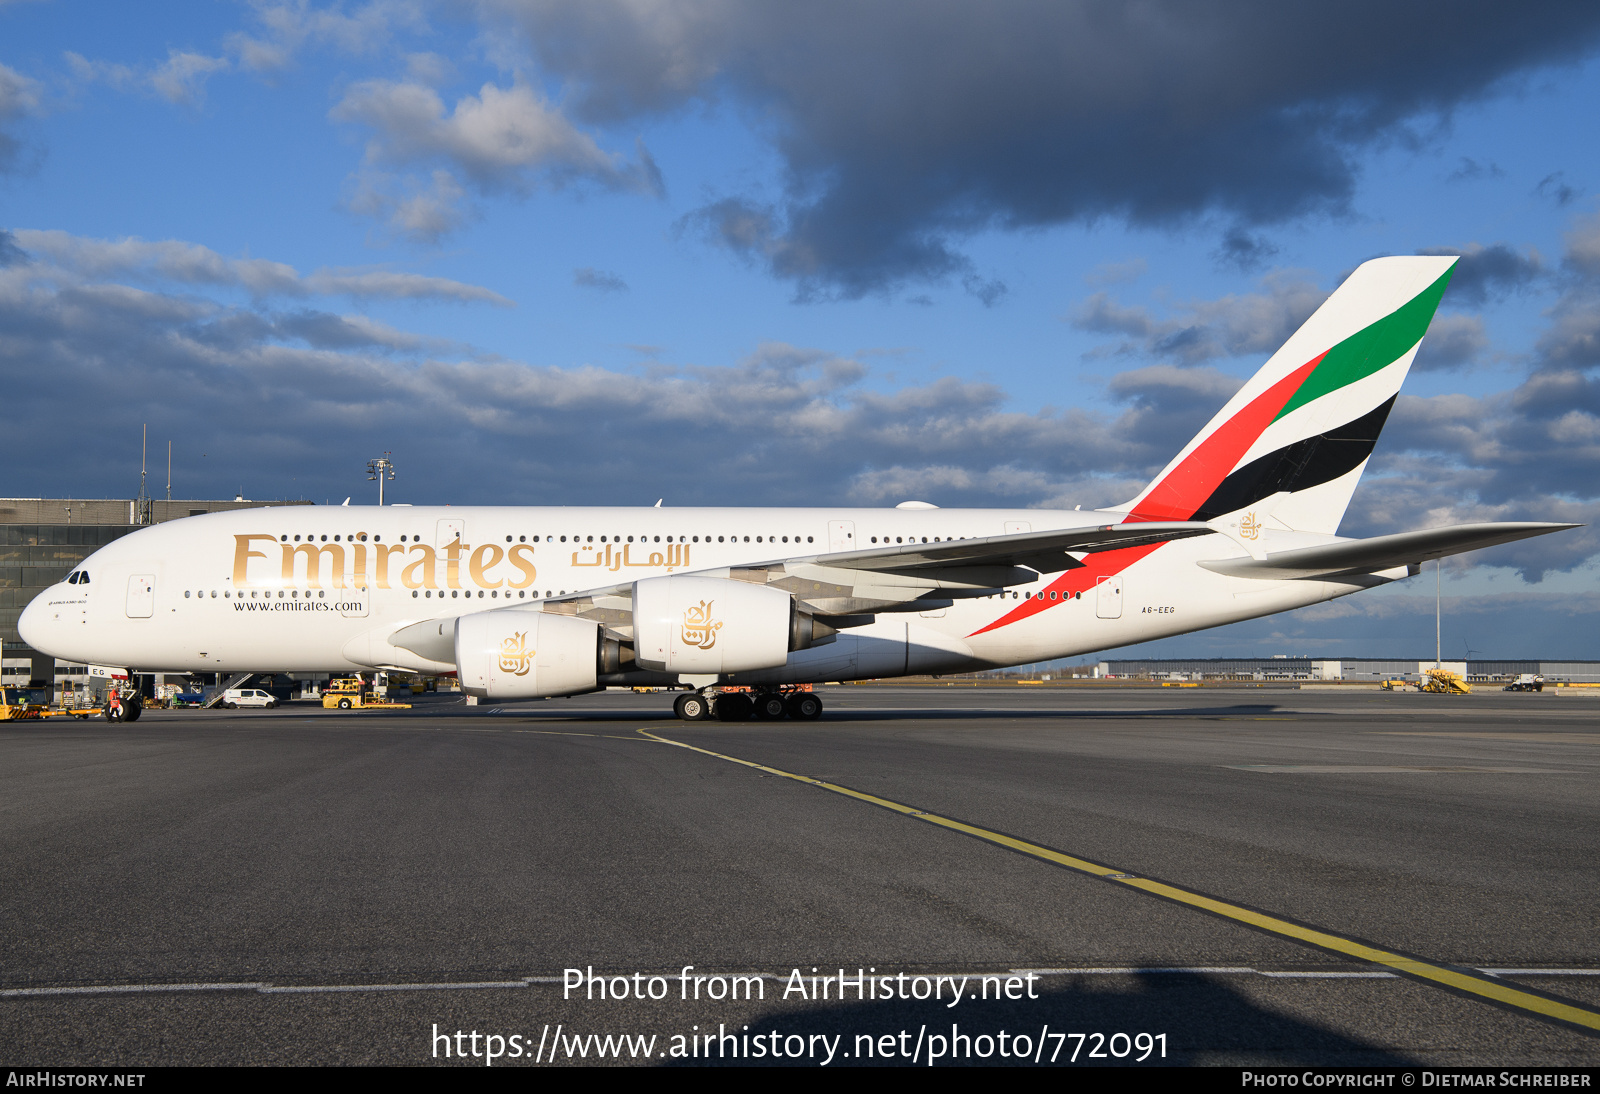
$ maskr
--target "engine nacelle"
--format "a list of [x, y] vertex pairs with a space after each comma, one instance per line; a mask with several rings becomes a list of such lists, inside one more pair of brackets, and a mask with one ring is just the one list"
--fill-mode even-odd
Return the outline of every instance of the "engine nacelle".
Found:
[[638, 581], [633, 588], [634, 648], [639, 668], [683, 674], [723, 674], [783, 666], [790, 651], [832, 640], [833, 629], [797, 611], [793, 597], [781, 589], [734, 580], [693, 576], [669, 576]]
[[600, 627], [597, 623], [572, 617], [525, 611], [491, 611], [462, 616], [455, 621], [455, 657], [459, 680], [467, 694], [493, 699], [510, 700], [567, 695], [596, 690], [598, 667], [605, 651]]

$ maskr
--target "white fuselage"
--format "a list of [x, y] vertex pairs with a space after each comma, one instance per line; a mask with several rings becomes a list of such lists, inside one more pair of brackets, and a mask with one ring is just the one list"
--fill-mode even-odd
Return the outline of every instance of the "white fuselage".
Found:
[[[446, 671], [451, 665], [399, 660], [385, 638], [408, 624], [495, 609], [527, 607], [540, 600], [673, 573], [697, 572], [909, 542], [975, 538], [1117, 523], [1122, 513], [1047, 510], [442, 507], [315, 507], [293, 506], [201, 515], [142, 529], [98, 550], [78, 568], [88, 582], [54, 586], [35, 597], [18, 626], [30, 646], [65, 660], [151, 671], [340, 672], [387, 665]], [[1242, 544], [1226, 535], [1208, 535], [1121, 554], [1128, 563], [1045, 575], [1029, 584], [927, 610], [885, 613], [841, 642], [791, 654], [790, 668], [760, 674], [767, 683], [890, 676], [905, 671], [956, 672], [1078, 655], [1278, 612], [1357, 591], [1375, 580], [1257, 580], [1213, 574], [1197, 562], [1245, 556]], [[1267, 527], [1255, 533], [1275, 550], [1325, 543], [1337, 538]], [[855, 652], [883, 642], [935, 652], [935, 656], [895, 658]]]

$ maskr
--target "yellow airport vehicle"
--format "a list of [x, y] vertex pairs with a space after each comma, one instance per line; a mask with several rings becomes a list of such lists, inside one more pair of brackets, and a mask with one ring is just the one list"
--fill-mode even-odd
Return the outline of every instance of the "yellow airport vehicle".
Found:
[[358, 678], [340, 678], [331, 681], [327, 689], [323, 692], [322, 703], [325, 709], [386, 709], [391, 710], [412, 708], [410, 703], [398, 703], [376, 697], [371, 686]]
[[1471, 694], [1471, 687], [1462, 675], [1450, 670], [1436, 668], [1423, 672], [1424, 679], [1416, 685], [1420, 691], [1438, 694]]
[[0, 721], [36, 720], [43, 717], [45, 706], [30, 701], [30, 697], [26, 693], [14, 688], [0, 688]]

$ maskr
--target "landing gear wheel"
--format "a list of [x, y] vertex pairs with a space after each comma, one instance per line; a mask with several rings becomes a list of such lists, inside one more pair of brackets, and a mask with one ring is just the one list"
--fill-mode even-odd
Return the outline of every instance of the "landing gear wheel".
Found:
[[674, 712], [680, 720], [689, 721], [705, 720], [710, 717], [710, 705], [703, 696], [695, 693], [678, 696], [674, 703]]
[[757, 697], [754, 704], [756, 717], [762, 720], [782, 720], [788, 712], [788, 707], [783, 697], [776, 693], [766, 693]]
[[814, 720], [820, 717], [823, 707], [821, 700], [813, 694], [801, 692], [791, 695], [787, 701], [789, 716], [801, 720]]
[[715, 717], [726, 722], [739, 722], [749, 720], [754, 710], [755, 705], [748, 696], [740, 693], [730, 693], [719, 696], [715, 703]]
[[133, 722], [138, 720], [142, 712], [142, 703], [136, 701], [131, 702], [124, 702], [122, 718], [126, 722]]
[[338, 702], [338, 708], [342, 710], [346, 710], [351, 708], [352, 704], [351, 700], [348, 698], [341, 698]]
[[123, 715], [121, 706], [114, 706], [108, 703], [104, 708], [104, 716], [108, 722], [121, 722]]

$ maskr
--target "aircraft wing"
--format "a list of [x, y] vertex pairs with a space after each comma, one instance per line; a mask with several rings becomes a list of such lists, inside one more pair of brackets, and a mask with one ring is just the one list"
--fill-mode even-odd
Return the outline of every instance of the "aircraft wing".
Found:
[[1180, 521], [1112, 524], [1075, 529], [1034, 532], [929, 543], [906, 544], [804, 557], [795, 561], [842, 569], [913, 574], [917, 570], [972, 566], [1025, 566], [1041, 573], [1054, 573], [1083, 565], [1071, 553], [1091, 553], [1140, 546], [1214, 533], [1218, 530], [1205, 523]]
[[1366, 574], [1532, 537], [1580, 526], [1574, 524], [1534, 522], [1504, 522], [1451, 526], [1334, 543], [1267, 554], [1264, 559], [1241, 558], [1200, 562], [1201, 567], [1230, 576], [1266, 579], [1293, 579]]

